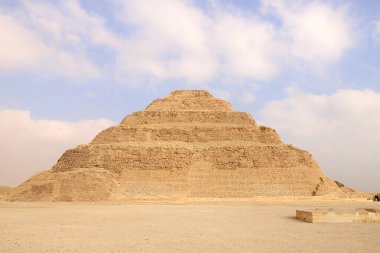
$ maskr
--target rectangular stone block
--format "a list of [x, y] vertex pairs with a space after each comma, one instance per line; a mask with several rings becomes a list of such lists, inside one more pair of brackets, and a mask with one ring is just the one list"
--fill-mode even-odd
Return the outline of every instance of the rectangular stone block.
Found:
[[310, 223], [380, 223], [380, 209], [366, 209], [346, 210], [317, 209], [313, 210], [296, 210], [296, 218]]

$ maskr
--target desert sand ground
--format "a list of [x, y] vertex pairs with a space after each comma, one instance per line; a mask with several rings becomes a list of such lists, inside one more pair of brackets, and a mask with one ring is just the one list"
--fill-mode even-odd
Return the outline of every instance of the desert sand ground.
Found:
[[300, 208], [331, 207], [380, 207], [379, 203], [370, 202], [360, 203], [321, 203], [317, 204], [303, 203], [283, 203], [271, 204], [265, 203], [243, 204], [186, 204], [182, 205], [168, 204], [87, 203], [19, 203], [1, 202], [0, 207], [0, 252], [197, 252], [361, 252], [380, 252], [380, 224], [317, 224], [305, 223], [295, 219], [295, 210]]

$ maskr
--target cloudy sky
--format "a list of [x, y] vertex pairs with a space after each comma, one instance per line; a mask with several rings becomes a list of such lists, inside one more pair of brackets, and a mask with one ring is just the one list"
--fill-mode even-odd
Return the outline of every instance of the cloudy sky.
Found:
[[65, 150], [90, 141], [98, 131], [120, 122], [125, 115], [144, 108], [154, 99], [165, 96], [173, 89], [207, 89], [216, 96], [226, 99], [233, 104], [234, 109], [251, 113], [257, 122], [275, 128], [286, 143], [291, 143], [312, 153], [326, 175], [356, 189], [380, 192], [380, 0], [353, 1], [333, 0], [328, 1], [264, 0], [260, 1], [196, 0], [135, 1], [131, 0], [70, 0], [54, 1], [0, 0], [0, 185], [18, 185], [37, 171], [50, 168]]

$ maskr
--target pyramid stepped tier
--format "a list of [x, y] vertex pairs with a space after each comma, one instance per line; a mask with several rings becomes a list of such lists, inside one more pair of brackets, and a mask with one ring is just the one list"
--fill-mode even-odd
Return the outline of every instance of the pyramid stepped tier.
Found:
[[179, 91], [179, 90], [171, 93], [171, 95], [163, 99], [157, 99], [146, 108], [146, 111], [232, 111], [231, 105], [227, 102], [221, 99], [217, 99], [213, 97], [206, 91], [185, 91], [187, 90]]
[[179, 124], [167, 124], [131, 126], [127, 126], [121, 125], [109, 128], [97, 135], [91, 144], [103, 144], [127, 142], [150, 142], [154, 141], [165, 142], [177, 141], [186, 142], [213, 142], [240, 141], [273, 144], [277, 144], [281, 143], [280, 139], [275, 131], [269, 128], [259, 127], [255, 125], [251, 125], [215, 124], [200, 124], [192, 123], [187, 125]]
[[247, 124], [254, 124], [253, 120], [249, 114], [242, 112], [216, 111], [140, 111], [126, 117], [124, 119], [121, 123], [121, 125], [134, 125], [157, 124], [168, 124], [199, 123], [238, 124], [244, 125]]
[[249, 114], [233, 110], [228, 102], [215, 98], [206, 91], [179, 90], [162, 99], [155, 100], [143, 111], [136, 112], [124, 118], [120, 124], [109, 128], [101, 132], [88, 145], [81, 145], [65, 152], [52, 169], [38, 174], [14, 189], [11, 195], [11, 200], [52, 201], [133, 200], [144, 199], [204, 199], [225, 198], [232, 199], [253, 198], [259, 196], [309, 196], [329, 194], [339, 191], [339, 187], [331, 180], [324, 176], [317, 164], [309, 153], [289, 145], [282, 143], [278, 135], [273, 129], [257, 125]]
[[142, 146], [141, 144], [129, 145], [82, 145], [74, 149], [66, 151], [53, 168], [53, 171], [70, 171], [76, 168], [88, 168], [97, 167], [120, 173], [121, 172], [129, 169], [152, 170], [184, 170], [194, 162], [200, 160], [211, 163], [210, 168], [214, 170], [232, 170], [240, 168], [292, 168], [296, 166], [305, 167], [313, 167], [314, 162], [311, 158], [309, 153], [292, 147], [275, 145], [234, 145], [233, 143], [222, 145], [184, 145], [180, 143], [160, 145], [153, 143], [148, 143]]

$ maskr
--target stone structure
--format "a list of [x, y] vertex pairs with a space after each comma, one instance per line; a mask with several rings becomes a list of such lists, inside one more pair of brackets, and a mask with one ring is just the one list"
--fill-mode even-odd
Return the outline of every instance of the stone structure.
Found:
[[39, 173], [16, 188], [11, 195], [13, 201], [82, 201], [105, 200], [136, 200], [214, 199], [218, 198], [233, 199], [252, 198], [258, 196], [309, 196], [344, 193], [335, 182], [324, 176], [310, 153], [282, 142], [274, 129], [257, 125], [249, 114], [233, 110], [228, 102], [214, 97], [204, 90], [176, 90], [165, 98], [156, 100], [143, 111], [136, 112], [124, 118], [120, 124], [102, 131], [88, 145], [81, 145], [65, 152], [51, 170]]
[[380, 209], [373, 208], [359, 209], [354, 210], [346, 209], [341, 210], [337, 209], [331, 209], [325, 209], [303, 210], [296, 210], [296, 218], [310, 223], [380, 223]]

